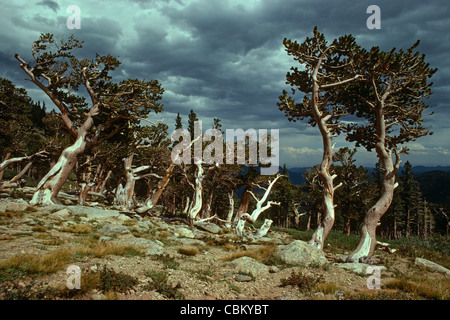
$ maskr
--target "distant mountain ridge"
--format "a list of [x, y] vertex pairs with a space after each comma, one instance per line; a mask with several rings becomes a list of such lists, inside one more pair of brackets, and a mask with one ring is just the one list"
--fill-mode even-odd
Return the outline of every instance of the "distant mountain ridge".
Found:
[[[415, 178], [419, 183], [422, 194], [426, 200], [430, 202], [448, 205], [450, 208], [450, 166], [415, 166], [413, 169]], [[289, 180], [295, 185], [301, 185], [306, 182], [302, 175], [308, 170], [313, 167], [294, 167], [292, 168], [288, 168], [289, 172]], [[369, 167], [365, 167], [371, 175], [374, 172], [375, 168]], [[236, 193], [239, 198], [243, 191], [243, 187], [238, 189]], [[283, 175], [283, 167], [279, 166], [279, 172]], [[241, 174], [243, 174], [249, 169], [245, 166]], [[259, 166], [255, 168], [259, 171]], [[401, 166], [400, 170], [402, 170]]]
[[[307, 170], [313, 167], [294, 167], [292, 168], [288, 168], [290, 181], [295, 185], [302, 185], [305, 181], [303, 175]], [[450, 166], [414, 166], [413, 169], [416, 177], [422, 174], [435, 171], [450, 172]], [[375, 168], [370, 167], [365, 167], [371, 175]], [[282, 172], [282, 168], [280, 166], [280, 172]], [[400, 170], [403, 168], [401, 166]]]

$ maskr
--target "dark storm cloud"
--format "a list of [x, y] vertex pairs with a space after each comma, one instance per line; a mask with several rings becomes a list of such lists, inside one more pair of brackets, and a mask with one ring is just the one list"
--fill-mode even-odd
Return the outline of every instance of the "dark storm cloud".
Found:
[[55, 12], [55, 13], [59, 10], [59, 6], [56, 2], [49, 0], [45, 0], [40, 2], [36, 4], [38, 5], [45, 6], [49, 8]]
[[[275, 105], [283, 89], [288, 89], [284, 76], [295, 63], [283, 50], [282, 39], [287, 38], [301, 42], [312, 33], [313, 27], [317, 25], [329, 41], [344, 34], [352, 34], [360, 45], [368, 49], [377, 45], [384, 51], [394, 47], [406, 49], [420, 38], [419, 52], [426, 54], [428, 63], [440, 69], [433, 78], [433, 97], [428, 100], [430, 110], [438, 114], [425, 121], [437, 129], [450, 127], [445, 120], [450, 114], [447, 103], [450, 84], [450, 69], [448, 65], [449, 39], [448, 31], [450, 27], [448, 9], [438, 1], [375, 1], [338, 1], [311, 0], [255, 1], [207, 1], [133, 0], [128, 2], [101, 1], [94, 3], [80, 1], [82, 17], [80, 30], [67, 30], [65, 7], [57, 8], [59, 15], [48, 14], [48, 10], [24, 14], [17, 8], [12, 7], [4, 12], [11, 12], [0, 23], [0, 27], [6, 28], [6, 21], [14, 24], [16, 33], [0, 32], [1, 49], [0, 54], [1, 75], [30, 89], [13, 58], [14, 50], [30, 54], [31, 43], [42, 32], [52, 32], [62, 37], [72, 33], [85, 42], [83, 49], [79, 51], [82, 57], [94, 58], [96, 53], [118, 56], [123, 65], [114, 73], [119, 81], [123, 78], [159, 79], [166, 91], [164, 97], [166, 112], [161, 114], [172, 127], [177, 111], [181, 114], [185, 123], [190, 109], [194, 109], [200, 118], [211, 122], [214, 117], [222, 119], [224, 126], [231, 128], [279, 128], [284, 130], [284, 143], [298, 149], [288, 149], [293, 153], [307, 153], [320, 147], [320, 138], [316, 139], [316, 147], [312, 146], [317, 131], [303, 122], [289, 123]], [[381, 30], [370, 30], [366, 27], [367, 7], [375, 3], [381, 7]], [[304, 148], [298, 143], [303, 137], [312, 144]], [[52, 8], [50, 1], [42, 1], [38, 7]], [[443, 139], [435, 135], [433, 142], [443, 147]]]

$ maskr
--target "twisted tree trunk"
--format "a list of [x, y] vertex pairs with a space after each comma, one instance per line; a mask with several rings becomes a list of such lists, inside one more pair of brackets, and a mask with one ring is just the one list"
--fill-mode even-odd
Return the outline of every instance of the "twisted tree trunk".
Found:
[[78, 156], [84, 153], [87, 148], [86, 136], [87, 130], [82, 127], [77, 130], [78, 135], [74, 143], [70, 146], [63, 150], [61, 155], [55, 165], [51, 169], [41, 180], [38, 184], [30, 204], [44, 204], [48, 205], [60, 203], [57, 197], [67, 179], [78, 161]]
[[234, 212], [234, 191], [232, 191], [227, 194], [228, 195], [229, 203], [229, 208], [226, 221], [227, 221], [225, 225], [227, 228], [231, 228], [232, 223], [232, 219]]
[[125, 177], [126, 181], [124, 186], [118, 186], [117, 191], [115, 197], [115, 204], [127, 210], [134, 208], [134, 193], [136, 181], [153, 174], [137, 175], [141, 172], [147, 170], [152, 167], [148, 165], [138, 167], [133, 169], [132, 165], [134, 154], [132, 154], [123, 159], [125, 172]]
[[175, 164], [173, 163], [172, 162], [166, 171], [164, 178], [159, 181], [157, 186], [155, 190], [153, 192], [151, 196], [146, 199], [145, 205], [141, 207], [136, 209], [136, 212], [141, 214], [151, 209], [156, 205], [160, 198], [163, 192], [170, 180]]
[[214, 193], [216, 186], [217, 188], [218, 181], [216, 180], [217, 181], [213, 181], [211, 186], [208, 192], [208, 195], [206, 199], [205, 206], [204, 205], [205, 208], [202, 215], [202, 218], [207, 218], [211, 217], [212, 204], [213, 200]]
[[240, 200], [240, 203], [236, 214], [234, 219], [234, 223], [238, 223], [239, 220], [242, 215], [248, 211], [248, 207], [250, 202], [250, 196], [251, 187], [247, 186], [245, 186], [245, 188]]
[[385, 214], [392, 202], [394, 194], [394, 190], [398, 185], [395, 181], [396, 176], [400, 163], [399, 153], [395, 150], [395, 164], [392, 157], [392, 151], [386, 147], [386, 126], [382, 101], [378, 101], [375, 111], [377, 116], [376, 123], [376, 132], [377, 142], [375, 148], [381, 163], [384, 170], [384, 174], [381, 191], [381, 196], [375, 204], [367, 213], [361, 226], [360, 235], [360, 241], [356, 249], [347, 257], [347, 261], [353, 262], [366, 261], [371, 258], [377, 245], [376, 234], [376, 229], [382, 216]]
[[360, 241], [357, 247], [347, 259], [350, 262], [356, 262], [360, 261], [363, 262], [369, 259], [373, 254], [377, 244], [376, 235], [376, 228], [378, 225], [381, 218], [387, 210], [392, 202], [395, 185], [395, 177], [389, 177], [386, 173], [382, 189], [382, 195], [376, 203], [367, 213], [361, 226], [361, 236]]
[[322, 220], [309, 242], [312, 245], [322, 250], [326, 239], [334, 224], [335, 218], [334, 191], [342, 185], [334, 186], [333, 181], [336, 177], [336, 175], [330, 175], [330, 169], [333, 159], [332, 134], [327, 121], [331, 119], [333, 115], [325, 115], [319, 108], [319, 89], [320, 87], [317, 80], [317, 75], [322, 62], [322, 58], [320, 58], [317, 63], [312, 74], [313, 84], [313, 95], [311, 103], [311, 112], [316, 122], [322, 137], [323, 149], [323, 156], [319, 171], [319, 177], [321, 178], [323, 185], [323, 213]]

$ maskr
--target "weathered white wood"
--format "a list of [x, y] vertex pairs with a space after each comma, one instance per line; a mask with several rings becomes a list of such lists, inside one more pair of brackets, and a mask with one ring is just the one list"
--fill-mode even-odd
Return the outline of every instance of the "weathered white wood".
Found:
[[270, 228], [273, 222], [273, 221], [269, 219], [265, 219], [265, 221], [262, 226], [261, 226], [259, 230], [257, 230], [256, 235], [258, 237], [262, 237], [266, 235]]
[[[250, 216], [248, 213], [243, 213], [240, 217], [236, 226], [236, 234], [242, 236], [246, 235], [244, 230], [246, 221], [253, 223], [257, 220], [260, 214], [269, 208], [273, 205], [280, 205], [280, 202], [268, 201], [265, 206], [263, 206], [269, 195], [271, 190], [276, 182], [282, 175], [278, 174], [272, 181], [269, 181], [269, 187], [265, 188], [265, 192], [261, 199], [259, 199], [255, 196], [253, 192], [249, 191], [249, 192], [257, 201], [256, 207]], [[258, 236], [264, 232], [264, 229], [259, 234], [258, 232], [254, 235]], [[266, 234], [270, 227], [270, 223], [267, 229], [264, 234]], [[267, 227], [263, 225], [262, 227]]]
[[196, 172], [194, 186], [195, 186], [192, 205], [188, 213], [188, 219], [190, 219], [190, 221], [195, 221], [196, 218], [201, 209], [202, 205], [202, 195], [203, 187], [202, 183], [204, 178], [203, 172], [203, 168], [201, 162], [197, 162], [196, 164], [195, 162], [196, 168]]
[[348, 258], [347, 256], [347, 261], [352, 262], [363, 262], [369, 257], [371, 250], [372, 242], [372, 238], [367, 231], [363, 231], [365, 232], [361, 235], [361, 244], [358, 250], [355, 250]]
[[231, 228], [232, 219], [234, 211], [234, 191], [232, 191], [227, 194], [228, 195], [229, 203], [229, 210], [228, 212], [225, 226], [228, 228]]
[[188, 211], [188, 221], [193, 222], [198, 219], [198, 214], [200, 213], [203, 203], [203, 181], [209, 177], [219, 166], [217, 163], [211, 167], [204, 173], [203, 165], [203, 161], [197, 159], [194, 163], [196, 167], [195, 176], [195, 180], [193, 185], [194, 189], [194, 193], [192, 203]]
[[[131, 210], [135, 205], [134, 197], [136, 192], [134, 192], [136, 181], [148, 176], [156, 176], [162, 178], [158, 175], [153, 173], [149, 173], [141, 175], [138, 174], [154, 167], [147, 165], [143, 165], [133, 169], [132, 165], [134, 154], [132, 153], [126, 158], [122, 159], [124, 164], [125, 174], [125, 185], [118, 188], [115, 197], [114, 203], [119, 206], [125, 210]], [[144, 212], [146, 208], [141, 208], [142, 212]], [[147, 198], [146, 203], [150, 205], [150, 204]]]
[[187, 214], [189, 209], [191, 205], [191, 202], [189, 197], [187, 197], [186, 200], [186, 204], [184, 210], [183, 208], [183, 213], [186, 214]]
[[56, 198], [65, 181], [75, 165], [77, 156], [82, 153], [83, 153], [86, 147], [86, 140], [85, 142], [86, 132], [81, 131], [76, 140], [72, 145], [63, 150], [61, 155], [56, 163], [44, 177], [40, 181], [37, 186], [36, 191], [30, 203], [34, 205], [41, 204], [49, 205], [56, 204]]
[[26, 156], [20, 157], [9, 158], [10, 153], [6, 156], [4, 161], [0, 163], [0, 172], [4, 171], [5, 168], [11, 164], [17, 162], [19, 162], [27, 160], [33, 160], [37, 158], [46, 158], [48, 155], [48, 151], [47, 153], [44, 149], [43, 151], [40, 151], [30, 156]]
[[380, 246], [381, 248], [389, 253], [393, 254], [394, 253], [398, 250], [396, 249], [390, 248], [390, 244], [382, 242], [377, 241], [377, 246]]

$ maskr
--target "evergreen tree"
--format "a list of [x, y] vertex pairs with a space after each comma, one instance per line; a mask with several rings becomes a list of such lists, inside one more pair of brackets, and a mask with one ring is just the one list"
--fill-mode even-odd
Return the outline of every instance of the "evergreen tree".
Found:
[[288, 179], [289, 179], [289, 171], [285, 163], [283, 166], [283, 167], [282, 171], [283, 170], [282, 174]]
[[[286, 83], [291, 86], [291, 96], [284, 89], [278, 103], [279, 110], [284, 112], [289, 121], [306, 120], [309, 125], [317, 127], [321, 135], [323, 148], [322, 160], [318, 172], [323, 185], [323, 217], [322, 222], [313, 235], [309, 243], [322, 250], [326, 238], [333, 226], [335, 218], [334, 193], [337, 188], [333, 181], [337, 176], [330, 171], [333, 160], [333, 146], [332, 139], [341, 132], [345, 125], [340, 121], [341, 117], [347, 114], [346, 105], [336, 100], [340, 93], [344, 94], [346, 85], [358, 79], [362, 75], [354, 74], [354, 68], [347, 68], [354, 63], [354, 54], [358, 52], [358, 46], [351, 35], [342, 36], [330, 42], [326, 40], [324, 35], [315, 27], [313, 31], [313, 37], [307, 37], [304, 42], [300, 43], [286, 39], [282, 40], [288, 54], [292, 56], [302, 66], [292, 66], [286, 77]], [[296, 97], [296, 92], [300, 93], [300, 97]]]
[[400, 162], [400, 154], [408, 150], [401, 145], [432, 133], [423, 124], [424, 111], [429, 107], [424, 100], [432, 94], [431, 87], [433, 83], [428, 81], [438, 69], [432, 69], [425, 59], [425, 55], [415, 51], [420, 42], [418, 41], [406, 50], [399, 50], [381, 51], [379, 47], [372, 47], [369, 51], [359, 48], [354, 64], [351, 68], [355, 73], [364, 75], [359, 81], [350, 83], [341, 92], [342, 102], [348, 109], [349, 113], [364, 119], [348, 125], [346, 139], [351, 142], [355, 142], [357, 147], [362, 146], [369, 151], [375, 150], [384, 170], [384, 177], [381, 197], [367, 212], [361, 228], [360, 241], [356, 249], [348, 256], [347, 261], [363, 261], [369, 259], [373, 254], [377, 244], [376, 235], [376, 230], [380, 220], [391, 204], [394, 196], [394, 190], [397, 186], [396, 177]]
[[183, 127], [182, 123], [182, 119], [179, 112], [178, 114], [177, 112], [177, 116], [175, 125], [175, 129], [182, 129]]
[[197, 120], [198, 122], [198, 119], [196, 113], [191, 108], [188, 118], [188, 130], [191, 136], [191, 140], [195, 139], [194, 138], [194, 130], [195, 126], [194, 125]]
[[[305, 182], [302, 186], [301, 189], [302, 192], [300, 205], [303, 207], [308, 215], [308, 219], [306, 227], [307, 232], [311, 228], [315, 228], [320, 225], [321, 219], [321, 213], [323, 209], [323, 185], [318, 175], [318, 164], [312, 168], [307, 170], [303, 175]], [[313, 225], [310, 223], [313, 222]]]
[[369, 202], [371, 198], [368, 181], [370, 176], [367, 170], [363, 166], [356, 167], [354, 157], [356, 150], [345, 147], [339, 149], [334, 156], [336, 161], [340, 162], [340, 165], [335, 165], [333, 168], [337, 175], [336, 183], [342, 183], [342, 187], [336, 192], [337, 213], [340, 213], [339, 217], [343, 219], [343, 233], [349, 235], [352, 229], [356, 227], [357, 223], [360, 219], [361, 212], [367, 210]]
[[[403, 200], [401, 196], [402, 190], [401, 184], [394, 190], [393, 200], [391, 204], [385, 215], [380, 219], [381, 223], [381, 232], [382, 236], [385, 236], [390, 239], [396, 239], [400, 238], [403, 233], [405, 233], [405, 217], [404, 204]], [[381, 186], [379, 186], [379, 194], [381, 194]]]
[[29, 117], [33, 124], [35, 126], [40, 129], [44, 128], [45, 126], [43, 122], [43, 118], [47, 115], [46, 110], [45, 101], [42, 106], [41, 106], [40, 102], [32, 102], [31, 105], [31, 110], [30, 117]]
[[221, 120], [217, 118], [214, 118], [213, 121], [213, 127], [211, 128], [219, 130], [223, 133], [222, 134], [224, 133], [222, 129], [221, 129], [222, 127]]
[[415, 220], [415, 212], [419, 206], [418, 202], [420, 198], [418, 187], [418, 182], [414, 179], [414, 174], [411, 163], [408, 160], [401, 171], [398, 179], [401, 186], [400, 196], [403, 203], [405, 230], [404, 230], [406, 238], [412, 233], [411, 226], [413, 220]]
[[295, 188], [291, 181], [289, 181], [289, 172], [285, 163], [283, 166], [283, 174], [284, 176], [280, 178], [273, 190], [270, 200], [280, 202], [279, 206], [272, 207], [268, 213], [270, 218], [274, 220], [275, 225], [285, 227], [289, 227], [292, 221], [294, 209], [295, 193]]

